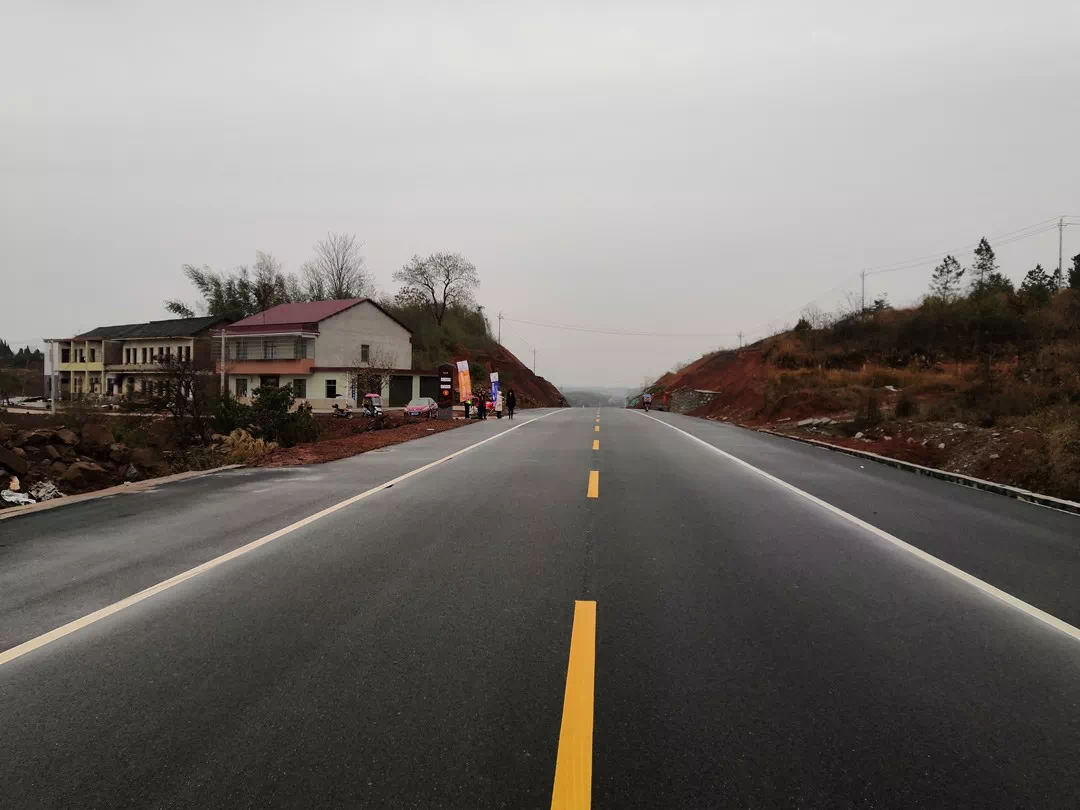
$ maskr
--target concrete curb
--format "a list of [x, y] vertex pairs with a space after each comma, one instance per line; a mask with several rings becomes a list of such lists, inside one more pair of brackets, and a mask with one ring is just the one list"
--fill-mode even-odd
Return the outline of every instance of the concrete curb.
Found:
[[796, 436], [765, 429], [745, 427], [745, 429], [828, 449], [837, 452], [887, 465], [899, 469], [1006, 496], [1015, 499], [1080, 515], [1080, 503], [1057, 498], [1014, 487], [969, 476], [887, 457], [871, 452], [858, 450], [818, 440]]
[[35, 513], [68, 505], [121, 494], [129, 494], [146, 491], [162, 484], [171, 483], [200, 477], [245, 466], [241, 464], [233, 464], [207, 470], [191, 471], [164, 476], [116, 486], [97, 491], [57, 498], [28, 506], [10, 507], [0, 510], [0, 521], [16, 517]]

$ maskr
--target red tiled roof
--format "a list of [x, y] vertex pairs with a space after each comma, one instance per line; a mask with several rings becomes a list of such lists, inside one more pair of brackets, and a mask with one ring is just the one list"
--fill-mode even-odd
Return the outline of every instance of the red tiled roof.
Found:
[[229, 327], [294, 326], [300, 324], [317, 323], [367, 300], [367, 298], [346, 299], [282, 304], [234, 323]]

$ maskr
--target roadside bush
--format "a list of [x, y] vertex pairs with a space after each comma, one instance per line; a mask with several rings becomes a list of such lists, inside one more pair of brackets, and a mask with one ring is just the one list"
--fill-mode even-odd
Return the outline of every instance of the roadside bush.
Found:
[[251, 406], [240, 403], [235, 397], [225, 395], [218, 400], [213, 420], [214, 433], [227, 435], [238, 428], [249, 426], [252, 422]]
[[900, 395], [895, 406], [895, 415], [899, 418], [909, 418], [915, 415], [917, 411], [917, 404], [913, 398], [905, 391]]
[[867, 391], [865, 400], [857, 416], [857, 421], [865, 425], [878, 425], [881, 421], [881, 414], [880, 403], [878, 395], [873, 389]]
[[283, 447], [290, 447], [299, 442], [314, 441], [318, 438], [319, 428], [309, 405], [305, 403], [294, 411], [290, 410], [294, 401], [291, 384], [279, 388], [261, 387], [254, 392], [250, 409], [251, 422], [261, 438], [268, 442], [276, 442]]
[[222, 456], [227, 463], [253, 463], [259, 461], [278, 447], [276, 443], [253, 437], [246, 429], [236, 429], [226, 436], [216, 435], [215, 440], [214, 451]]

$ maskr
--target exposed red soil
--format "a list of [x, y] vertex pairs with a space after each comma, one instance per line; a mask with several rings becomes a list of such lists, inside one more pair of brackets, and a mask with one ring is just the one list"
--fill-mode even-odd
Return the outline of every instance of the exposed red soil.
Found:
[[390, 426], [377, 430], [370, 430], [366, 420], [357, 418], [351, 420], [329, 417], [331, 424], [327, 425], [325, 435], [329, 436], [318, 441], [276, 450], [258, 465], [276, 467], [321, 463], [336, 460], [472, 424], [462, 419], [446, 420], [422, 420], [403, 423], [399, 414], [387, 414], [385, 418]]
[[[502, 391], [514, 390], [518, 409], [553, 407], [561, 407], [567, 404], [564, 396], [552, 383], [537, 375], [511, 352], [499, 344], [493, 352], [482, 351], [473, 353], [463, 349], [455, 359], [463, 359], [478, 363], [489, 371], [499, 371]], [[473, 380], [474, 385], [478, 385], [481, 381]]]
[[[768, 365], [757, 347], [735, 351], [720, 352], [701, 358], [678, 372], [665, 374], [655, 384], [663, 387], [661, 402], [681, 389], [719, 391], [709, 402], [688, 413], [693, 416], [793, 434], [927, 466], [1070, 498], [1066, 485], [1045, 471], [1046, 439], [1037, 428], [1018, 423], [989, 428], [949, 421], [894, 417], [901, 391], [875, 386], [883, 421], [870, 427], [857, 420], [857, 408], [864, 404], [866, 394], [854, 392], [853, 385], [812, 385], [789, 387], [781, 396], [769, 383], [781, 370]], [[948, 403], [954, 392], [926, 390], [911, 387], [906, 395], [923, 410], [937, 401]], [[953, 364], [938, 371], [944, 384], [955, 384], [972, 369]], [[833, 419], [832, 425], [798, 426], [798, 422], [808, 418]], [[1006, 360], [999, 373], [1006, 378], [1012, 364]]]

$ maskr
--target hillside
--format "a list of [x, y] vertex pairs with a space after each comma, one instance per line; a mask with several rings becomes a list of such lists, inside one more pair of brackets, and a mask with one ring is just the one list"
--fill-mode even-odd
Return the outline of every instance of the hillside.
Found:
[[536, 375], [511, 352], [503, 346], [492, 341], [491, 346], [471, 351], [462, 348], [456, 358], [468, 360], [473, 368], [473, 377], [474, 387], [481, 385], [480, 376], [476, 372], [482, 369], [484, 382], [489, 371], [499, 372], [500, 385], [503, 391], [514, 389], [519, 408], [546, 407], [562, 407], [567, 405], [566, 399], [556, 386], [542, 377]]
[[1080, 497], [1080, 290], [1063, 289], [1039, 299], [1003, 290], [985, 296], [971, 295], [948, 301], [928, 299], [919, 307], [850, 313], [814, 327], [803, 320], [796, 329], [777, 334], [743, 350], [711, 353], [653, 382], [654, 402], [691, 415], [790, 432], [1072, 499]]

